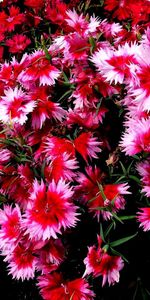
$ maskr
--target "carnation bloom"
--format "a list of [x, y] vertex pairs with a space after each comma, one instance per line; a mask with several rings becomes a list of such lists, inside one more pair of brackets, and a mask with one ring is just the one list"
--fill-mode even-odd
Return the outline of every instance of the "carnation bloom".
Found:
[[141, 44], [138, 48], [137, 58], [138, 62], [138, 70], [136, 74], [139, 82], [138, 86], [132, 91], [132, 96], [134, 96], [134, 100], [138, 105], [140, 110], [145, 111], [150, 111], [150, 67], [150, 56], [149, 58], [150, 45], [148, 46], [143, 45], [145, 44]]
[[58, 182], [60, 178], [64, 178], [62, 179], [67, 180], [73, 181], [75, 176], [76, 176], [75, 170], [78, 168], [77, 162], [75, 158], [71, 158], [69, 157], [71, 156], [64, 152], [62, 155], [59, 155], [51, 160], [50, 164], [47, 167], [46, 166], [44, 171], [46, 179], [49, 181], [50, 181], [53, 179], [56, 181], [54, 182]]
[[0, 164], [3, 164], [8, 163], [10, 159], [13, 155], [11, 151], [7, 149], [0, 149]]
[[31, 40], [24, 35], [20, 34], [15, 34], [12, 38], [7, 40], [6, 42], [6, 46], [10, 47], [9, 48], [9, 52], [14, 53], [18, 53], [23, 52], [26, 47], [31, 43]]
[[55, 239], [57, 240], [51, 239], [44, 245], [44, 247], [39, 249], [39, 251], [37, 251], [39, 257], [38, 258], [37, 269], [43, 272], [42, 273], [42, 274], [46, 274], [51, 272], [57, 269], [59, 265], [63, 262], [65, 254], [65, 249], [60, 239]]
[[87, 159], [89, 155], [90, 158], [98, 158], [97, 153], [101, 152], [101, 149], [99, 147], [101, 144], [102, 143], [98, 141], [96, 137], [92, 137], [92, 134], [89, 132], [84, 132], [86, 133], [82, 133], [74, 140], [74, 144], [75, 148], [80, 154], [87, 163]]
[[56, 4], [56, 0], [52, 5], [52, 1], [49, 3], [47, 5], [45, 11], [46, 9], [46, 18], [52, 22], [52, 23], [57, 24], [60, 26], [62, 26], [65, 20], [66, 15], [67, 5], [63, 2], [61, 2], [58, 0]]
[[43, 153], [47, 156], [45, 157], [49, 160], [61, 155], [65, 152], [66, 153], [69, 155], [74, 157], [75, 153], [75, 150], [73, 144], [69, 139], [52, 136], [53, 137], [50, 137], [46, 138], [46, 141], [43, 146]]
[[137, 119], [130, 119], [124, 124], [128, 127], [122, 137], [120, 144], [121, 147], [123, 152], [124, 152], [128, 155], [134, 155], [142, 151], [148, 152], [149, 154], [150, 150], [150, 119], [146, 119], [142, 118], [141, 120]]
[[18, 123], [22, 125], [26, 122], [28, 113], [32, 112], [35, 106], [35, 104], [33, 101], [29, 101], [27, 96], [22, 90], [15, 87], [15, 89], [10, 88], [4, 91], [5, 95], [6, 96], [2, 96], [0, 100], [0, 120], [4, 122], [5, 123]]
[[50, 239], [50, 237], [57, 238], [57, 233], [61, 234], [62, 230], [67, 228], [75, 226], [77, 221], [77, 217], [76, 208], [71, 201], [71, 196], [72, 198], [73, 193], [69, 185], [65, 183], [61, 178], [56, 185], [54, 179], [51, 183], [50, 182], [47, 189], [42, 180], [40, 185], [36, 179], [34, 182], [33, 187], [33, 191], [31, 194], [31, 202], [29, 203], [25, 213], [25, 217], [24, 224], [26, 231], [30, 236], [31, 238], [47, 240], [45, 239]]
[[0, 242], [1, 248], [5, 248], [8, 247], [12, 249], [17, 243], [18, 241], [18, 239], [21, 233], [21, 230], [22, 218], [20, 209], [18, 205], [17, 204], [15, 208], [11, 208], [13, 207], [9, 205], [4, 205], [3, 209], [0, 209], [0, 223], [1, 227], [0, 232]]
[[140, 208], [141, 211], [137, 213], [138, 217], [137, 218], [140, 223], [140, 227], [142, 227], [144, 231], [149, 231], [150, 229], [150, 207], [146, 207], [144, 208]]
[[114, 284], [116, 283], [114, 282], [119, 282], [119, 276], [120, 278], [119, 272], [123, 267], [124, 265], [123, 260], [118, 256], [111, 256], [108, 254], [101, 248], [102, 240], [99, 236], [98, 238], [98, 247], [95, 246], [95, 245], [88, 248], [88, 252], [87, 256], [84, 260], [84, 265], [85, 263], [86, 269], [84, 275], [84, 276], [88, 275], [92, 273], [94, 277], [102, 276], [103, 277], [102, 286], [104, 286], [108, 280], [109, 285]]
[[39, 85], [41, 86], [41, 85], [45, 86], [46, 85], [50, 86], [55, 84], [55, 80], [59, 77], [60, 73], [60, 71], [55, 67], [51, 64], [51, 63], [46, 57], [44, 52], [40, 50], [36, 51], [30, 56], [30, 62], [27, 68], [23, 71], [21, 73], [19, 77], [19, 80], [24, 84], [29, 81], [39, 81]]
[[135, 72], [133, 72], [136, 67], [137, 60], [135, 55], [138, 49], [136, 45], [132, 45], [131, 47], [126, 43], [124, 46], [120, 47], [119, 46], [117, 50], [110, 48], [106, 47], [108, 48], [101, 49], [97, 52], [94, 53], [91, 59], [91, 60], [95, 65], [106, 80], [110, 82], [110, 84], [114, 81], [115, 84], [119, 83], [121, 84], [125, 82], [128, 83], [135, 77]]
[[[101, 191], [97, 182], [101, 182], [102, 179], [104, 175], [101, 173], [99, 169], [95, 167], [93, 171], [91, 167], [87, 167], [86, 170], [87, 176], [81, 173], [78, 173], [78, 175], [76, 179], [79, 183], [79, 184], [76, 188], [77, 195], [79, 195], [79, 196], [84, 203], [88, 205], [89, 210], [94, 213], [95, 216], [99, 219], [101, 214], [102, 215], [104, 219], [108, 219], [112, 216], [111, 212], [116, 212], [121, 209], [124, 209], [125, 205], [125, 200], [123, 196], [125, 194], [131, 194], [128, 190], [129, 186], [125, 183], [117, 184], [105, 184], [101, 185]], [[99, 209], [102, 208], [102, 210]]]
[[82, 127], [89, 129], [94, 129], [98, 127], [100, 122], [101, 123], [103, 122], [103, 118], [108, 110], [108, 109], [104, 107], [100, 107], [97, 113], [93, 107], [93, 111], [90, 107], [90, 109], [86, 108], [82, 109], [75, 109], [73, 110], [69, 108], [68, 111], [67, 118], [66, 122], [68, 126], [72, 127], [72, 125], [77, 124]]
[[23, 3], [27, 6], [33, 8], [31, 9], [41, 10], [44, 5], [44, 4], [43, 0], [25, 0], [25, 3]]
[[65, 281], [62, 276], [61, 274], [54, 272], [54, 273], [41, 276], [38, 277], [38, 285], [41, 290], [41, 294], [44, 300], [63, 300], [61, 299], [70, 300], [93, 300], [95, 295], [94, 294], [90, 289], [89, 285], [85, 279], [84, 278], [80, 278], [70, 281]]
[[31, 242], [30, 243], [29, 238], [27, 235], [26, 237], [22, 237], [22, 238], [19, 242], [10, 253], [8, 253], [5, 259], [8, 263], [9, 275], [10, 273], [13, 277], [13, 278], [25, 280], [25, 279], [30, 280], [28, 279], [34, 278], [37, 260], [37, 257], [34, 255], [33, 250], [33, 246]]
[[35, 89], [29, 94], [29, 98], [36, 103], [36, 107], [33, 112], [32, 115], [32, 125], [34, 129], [41, 129], [46, 119], [54, 119], [60, 121], [65, 117], [66, 111], [57, 103], [51, 101], [50, 91], [49, 90], [47, 86], [42, 86]]
[[83, 18], [83, 14], [79, 15], [77, 14], [75, 10], [71, 11], [72, 10], [68, 10], [66, 13], [67, 17], [65, 20], [67, 23], [71, 28], [72, 29], [77, 32], [81, 33], [85, 31], [88, 27], [88, 23], [86, 19], [85, 18], [84, 16]]
[[19, 7], [11, 6], [9, 9], [9, 15], [7, 15], [4, 11], [4, 9], [1, 13], [0, 11], [0, 23], [1, 21], [5, 29], [5, 31], [12, 31], [14, 30], [16, 25], [22, 24], [24, 21], [24, 14], [20, 13], [20, 11]]
[[143, 188], [142, 187], [142, 192], [146, 193], [146, 196], [149, 197], [150, 197], [150, 160], [148, 159], [144, 161], [139, 163], [137, 166], [137, 169], [142, 178]]

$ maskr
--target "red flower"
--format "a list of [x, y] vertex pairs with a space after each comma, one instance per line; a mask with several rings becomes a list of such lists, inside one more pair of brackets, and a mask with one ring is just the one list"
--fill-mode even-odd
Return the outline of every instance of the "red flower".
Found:
[[81, 133], [74, 141], [75, 148], [80, 154], [84, 159], [87, 162], [88, 155], [91, 158], [98, 158], [97, 153], [101, 152], [101, 149], [99, 147], [101, 144], [97, 139], [96, 137], [92, 137], [92, 134], [89, 132], [85, 133]]
[[34, 9], [38, 10], [38, 11], [42, 9], [45, 3], [44, 2], [46, 1], [40, 0], [25, 0], [24, 5], [25, 5]]
[[85, 266], [86, 264], [86, 269], [84, 275], [88, 275], [92, 273], [94, 277], [102, 276], [103, 277], [102, 286], [105, 285], [106, 281], [108, 281], [109, 285], [116, 283], [114, 282], [119, 282], [119, 271], [123, 268], [124, 264], [122, 259], [118, 256], [111, 256], [106, 253], [101, 247], [101, 245], [102, 241], [100, 237], [98, 237], [98, 245], [97, 249], [96, 246], [89, 247], [87, 256], [84, 260]]
[[77, 217], [76, 208], [71, 201], [71, 196], [72, 198], [73, 193], [70, 187], [64, 181], [60, 179], [56, 185], [54, 179], [49, 185], [47, 190], [45, 185], [42, 181], [40, 185], [35, 179], [33, 186], [33, 191], [31, 194], [31, 201], [27, 207], [25, 214], [24, 224], [26, 231], [30, 236], [32, 238], [46, 240], [51, 238], [49, 237], [57, 238], [57, 234], [59, 233], [61, 234], [62, 229], [66, 229], [66, 228], [75, 226], [77, 221]]
[[7, 40], [6, 42], [6, 46], [10, 47], [9, 48], [9, 52], [14, 53], [19, 53], [23, 52], [26, 47], [31, 43], [31, 40], [24, 35], [20, 34], [17, 34], [12, 37], [12, 38]]
[[30, 56], [30, 62], [27, 68], [23, 71], [21, 73], [19, 77], [20, 81], [24, 84], [29, 81], [39, 81], [39, 85], [48, 85], [50, 86], [55, 84], [55, 80], [59, 77], [60, 73], [60, 72], [57, 68], [52, 65], [51, 65], [50, 61], [46, 58], [45, 54], [43, 51], [39, 50], [40, 51], [37, 51]]
[[24, 14], [22, 13], [20, 13], [20, 9], [17, 7], [11, 6], [9, 9], [9, 15], [7, 15], [4, 11], [0, 12], [0, 22], [4, 25], [1, 25], [0, 26], [1, 29], [1, 26], [3, 26], [3, 29], [5, 29], [5, 31], [12, 31], [14, 30], [16, 25], [22, 24], [24, 21]]
[[90, 289], [89, 285], [86, 281], [85, 279], [81, 278], [76, 279], [72, 281], [64, 281], [61, 274], [54, 272], [53, 274], [49, 274], [42, 276], [37, 277], [39, 281], [38, 285], [41, 290], [41, 294], [44, 300], [72, 300], [92, 300], [95, 295], [94, 294]]

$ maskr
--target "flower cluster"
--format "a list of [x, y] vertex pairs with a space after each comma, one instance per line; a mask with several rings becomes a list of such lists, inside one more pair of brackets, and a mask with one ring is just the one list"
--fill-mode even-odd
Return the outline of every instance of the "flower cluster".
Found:
[[[150, 194], [150, 59], [150, 31], [149, 27], [150, 1], [108, 0], [101, 4], [103, 13], [100, 17], [97, 1], [71, 1], [67, 4], [60, 0], [24, 0], [22, 6], [18, 0], [2, 0], [0, 7], [0, 117], [0, 249], [12, 277], [21, 280], [37, 278], [41, 296], [45, 300], [91, 300], [97, 298], [93, 282], [98, 276], [101, 287], [118, 283], [126, 258], [113, 248], [137, 236], [136, 234], [111, 242], [116, 226], [126, 220], [135, 219], [136, 226], [146, 231], [150, 230], [150, 207], [148, 206]], [[80, 264], [70, 277], [67, 273], [66, 267], [71, 255], [72, 247], [70, 238], [86, 220], [90, 220], [95, 228], [92, 238], [88, 238], [83, 247], [83, 254], [79, 259]], [[132, 186], [133, 181], [138, 187], [138, 195], [143, 201], [136, 203], [136, 211], [126, 216], [126, 207], [133, 191]], [[120, 156], [125, 160], [123, 165]]]

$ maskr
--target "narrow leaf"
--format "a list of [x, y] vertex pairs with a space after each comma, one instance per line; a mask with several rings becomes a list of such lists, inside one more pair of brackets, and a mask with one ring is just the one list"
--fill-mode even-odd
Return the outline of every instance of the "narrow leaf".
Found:
[[115, 247], [127, 242], [128, 241], [132, 239], [136, 236], [137, 236], [138, 233], [135, 234], [130, 236], [128, 236], [123, 238], [110, 243], [111, 248], [112, 247]]

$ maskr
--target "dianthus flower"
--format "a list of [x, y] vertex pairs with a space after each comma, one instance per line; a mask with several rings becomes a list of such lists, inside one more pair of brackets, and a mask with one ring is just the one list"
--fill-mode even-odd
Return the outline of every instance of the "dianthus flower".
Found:
[[98, 235], [98, 247], [95, 246], [95, 245], [88, 248], [88, 252], [87, 256], [84, 260], [84, 265], [85, 263], [86, 269], [84, 275], [85, 276], [91, 274], [95, 277], [102, 276], [103, 278], [102, 282], [102, 286], [104, 286], [108, 280], [109, 285], [114, 284], [119, 281], [119, 276], [120, 278], [119, 271], [123, 268], [124, 264], [122, 258], [118, 256], [111, 256], [105, 251], [101, 248], [102, 240]]
[[77, 219], [76, 206], [74, 206], [71, 200], [73, 193], [72, 189], [61, 178], [56, 185], [54, 179], [50, 184], [49, 182], [48, 189], [42, 180], [40, 184], [36, 179], [34, 182], [33, 187], [33, 191], [30, 198], [32, 200], [27, 207], [25, 214], [24, 224], [26, 231], [30, 236], [32, 238], [41, 239], [45, 240], [51, 238], [49, 237], [57, 238], [57, 233], [61, 234], [62, 230], [76, 225]]
[[61, 300], [63, 299], [68, 300], [72, 299], [79, 300], [93, 300], [95, 295], [94, 294], [90, 289], [89, 285], [85, 279], [84, 278], [80, 278], [70, 281], [65, 281], [60, 273], [58, 273], [54, 272], [54, 273], [41, 276], [38, 277], [38, 285], [41, 290], [41, 294], [44, 300]]

